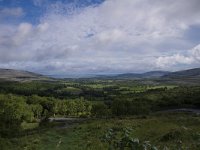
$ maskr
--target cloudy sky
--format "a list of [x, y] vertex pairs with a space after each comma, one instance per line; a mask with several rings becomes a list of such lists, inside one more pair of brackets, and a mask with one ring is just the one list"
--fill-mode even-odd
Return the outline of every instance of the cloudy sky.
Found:
[[10, 68], [27, 70], [45, 74], [63, 75], [68, 74], [98, 74], [113, 73], [142, 72], [154, 70], [167, 70], [172, 71], [197, 67], [200, 67], [200, 0], [109, 0], [0, 0], [0, 68]]

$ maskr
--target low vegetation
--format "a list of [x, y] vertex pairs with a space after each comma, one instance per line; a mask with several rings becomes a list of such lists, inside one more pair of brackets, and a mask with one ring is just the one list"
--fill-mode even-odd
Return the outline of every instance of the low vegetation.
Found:
[[14, 146], [16, 150], [26, 149], [30, 149], [45, 150], [43, 149], [53, 150], [57, 149], [62, 150], [73, 150], [75, 149], [80, 150], [84, 150], [91, 149], [89, 150], [115, 149], [119, 149], [121, 142], [124, 142], [126, 149], [131, 149], [127, 144], [132, 140], [134, 146], [138, 146], [143, 149], [143, 144], [146, 144], [152, 148], [156, 148], [159, 150], [169, 149], [172, 150], [178, 150], [179, 148], [183, 150], [199, 150], [200, 138], [200, 133], [199, 135], [200, 127], [199, 125], [200, 121], [199, 116], [191, 116], [190, 114], [174, 113], [173, 114], [142, 116], [137, 116], [120, 119], [121, 118], [105, 119], [98, 119], [90, 120], [84, 123], [66, 128], [57, 128], [47, 127], [31, 133], [22, 136], [9, 138], [0, 138], [1, 146], [5, 149], [13, 149]]

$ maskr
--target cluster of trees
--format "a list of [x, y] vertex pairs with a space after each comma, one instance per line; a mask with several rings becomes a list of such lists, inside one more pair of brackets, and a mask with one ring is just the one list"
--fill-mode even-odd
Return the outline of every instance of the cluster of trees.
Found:
[[0, 95], [0, 129], [1, 135], [6, 136], [13, 132], [13, 134], [21, 130], [21, 123], [24, 121], [28, 122], [32, 122], [34, 118], [34, 114], [31, 110], [31, 106], [29, 106], [26, 102], [24, 98], [10, 95]]
[[68, 86], [63, 83], [47, 82], [39, 82], [36, 81], [32, 82], [27, 82], [23, 83], [13, 82], [1, 82], [0, 87], [0, 93], [8, 94], [9, 93], [13, 93], [13, 94], [26, 96], [37, 95], [44, 97], [52, 97], [61, 99], [72, 98], [79, 98], [80, 93], [74, 93], [70, 91], [64, 90]]
[[31, 122], [39, 122], [43, 120], [47, 120], [50, 116], [55, 116], [55, 115], [67, 117], [67, 116], [80, 117], [85, 117], [90, 116], [91, 112], [92, 106], [90, 102], [83, 99], [67, 100], [61, 100], [53, 98], [47, 97], [41, 97], [36, 95], [28, 96], [19, 96], [8, 94], [0, 94], [0, 131], [1, 135], [6, 136], [11, 134], [9, 133], [16, 133], [21, 130], [21, 124], [24, 122], [30, 123]]
[[63, 101], [63, 100], [61, 101], [57, 101], [55, 104], [53, 109], [54, 115], [55, 117], [55, 115], [70, 116], [87, 117], [91, 115], [91, 111], [92, 107], [91, 103], [89, 101], [79, 100], [73, 100], [71, 101], [67, 100]]
[[150, 107], [152, 107], [148, 104], [148, 100], [147, 100], [143, 98], [139, 99], [129, 100], [115, 100], [112, 104], [111, 108], [112, 112], [113, 115], [118, 116], [122, 116], [120, 115], [127, 116], [134, 115], [147, 114], [149, 113], [151, 109]]
[[111, 103], [99, 103], [95, 104], [92, 106], [91, 115], [94, 117], [98, 117], [103, 118], [119, 116], [125, 116], [140, 115], [144, 115], [149, 114], [152, 110], [152, 106], [147, 99], [142, 98], [140, 99], [136, 99], [128, 100], [130, 99], [124, 100], [119, 100], [121, 99], [116, 100]]
[[140, 115], [147, 114], [151, 112], [168, 109], [179, 108], [200, 108], [200, 87], [194, 86], [196, 87], [180, 87], [182, 86], [175, 88], [171, 89], [163, 88], [159, 89], [147, 90], [146, 92], [129, 94], [129, 96], [124, 95], [122, 94], [110, 101], [106, 101], [105, 104], [102, 104], [95, 108], [95, 114], [100, 114], [95, 116], [101, 116], [102, 113], [102, 117], [106, 116], [105, 113], [107, 113], [107, 115], [117, 116], [121, 116]]

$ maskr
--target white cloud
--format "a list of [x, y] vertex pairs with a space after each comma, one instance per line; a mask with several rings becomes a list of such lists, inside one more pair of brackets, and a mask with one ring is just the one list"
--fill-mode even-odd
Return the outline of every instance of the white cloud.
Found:
[[193, 47], [192, 54], [192, 55], [196, 61], [200, 62], [200, 45], [197, 45], [194, 49]]
[[159, 57], [156, 61], [156, 65], [161, 68], [172, 67], [173, 65], [182, 64], [190, 64], [194, 62], [194, 61], [193, 57], [189, 57], [178, 54], [176, 54], [171, 56]]
[[44, 24], [40, 24], [37, 26], [37, 30], [40, 32], [43, 32], [47, 30], [49, 26], [47, 23], [42, 23]]
[[[69, 72], [121, 72], [119, 71], [128, 72], [150, 70], [159, 67], [167, 69], [167, 65], [173, 66], [179, 64], [185, 64], [189, 65], [194, 63], [200, 59], [199, 54], [199, 50], [194, 50], [192, 56], [182, 55], [181, 49], [187, 49], [194, 44], [190, 41], [186, 41], [183, 34], [193, 25], [200, 25], [200, 5], [199, 0], [178, 0], [176, 1], [170, 0], [162, 2], [158, 0], [153, 1], [145, 0], [108, 0], [99, 5], [82, 8], [77, 8], [71, 5], [65, 5], [61, 3], [56, 3], [50, 6], [46, 14], [41, 18], [41, 22], [37, 25], [33, 25], [29, 23], [21, 23], [17, 26], [11, 25], [4, 26], [0, 24], [0, 30], [3, 30], [0, 34], [0, 60], [1, 66], [16, 66], [20, 67], [23, 65], [44, 70], [51, 73], [52, 71]], [[178, 53], [173, 55], [169, 55], [173, 52], [173, 49], [177, 49]], [[36, 0], [35, 4], [40, 5], [41, 0]], [[167, 54], [167, 57], [162, 56]]]
[[13, 37], [13, 44], [17, 46], [20, 45], [22, 45], [24, 41], [28, 38], [29, 38], [30, 35], [32, 31], [32, 25], [28, 23], [21, 23], [17, 29], [17, 30], [14, 36]]
[[120, 41], [124, 39], [126, 35], [124, 35], [125, 33], [119, 30], [115, 29], [113, 30], [105, 31], [100, 33], [100, 34], [97, 35], [97, 37], [100, 42], [104, 42], [108, 43], [112, 42], [116, 42]]
[[20, 17], [24, 15], [24, 12], [22, 8], [18, 7], [16, 8], [3, 8], [1, 9], [0, 7], [0, 20], [1, 18], [12, 17]]
[[200, 64], [200, 45], [197, 45], [197, 46], [190, 50], [187, 51], [189, 52], [185, 55], [181, 54], [175, 54], [170, 56], [166, 56], [160, 57], [156, 59], [156, 63], [157, 67], [162, 68], [173, 68], [173, 66], [176, 66], [180, 64], [188, 65], [195, 64]]

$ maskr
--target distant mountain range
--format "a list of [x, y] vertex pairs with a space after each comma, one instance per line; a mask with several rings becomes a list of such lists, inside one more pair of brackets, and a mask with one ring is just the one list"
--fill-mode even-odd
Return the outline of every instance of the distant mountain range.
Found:
[[113, 75], [107, 76], [108, 75], [101, 76], [97, 76], [97, 78], [104, 78], [121, 79], [157, 79], [155, 78], [160, 79], [168, 79], [185, 78], [199, 78], [200, 80], [200, 68], [193, 68], [195, 69], [191, 69], [179, 71], [174, 72], [162, 71], [154, 71], [142, 73], [129, 73]]
[[[200, 68], [196, 68], [192, 69], [174, 72], [160, 71], [154, 71], [143, 73], [129, 73], [113, 75], [104, 75], [93, 77], [87, 77], [89, 78], [108, 79], [153, 79], [170, 80], [179, 79], [177, 80], [186, 79], [200, 79]], [[9, 69], [0, 69], [0, 80], [18, 81], [22, 81], [41, 80], [53, 80], [53, 79], [44, 75], [39, 74], [26, 71]]]
[[129, 73], [121, 74], [113, 76], [112, 77], [112, 78], [125, 79], [136, 79], [151, 78], [156, 78], [161, 77], [170, 73], [171, 72], [163, 71], [150, 71], [152, 72], [140, 73], [142, 74], [136, 73]]

